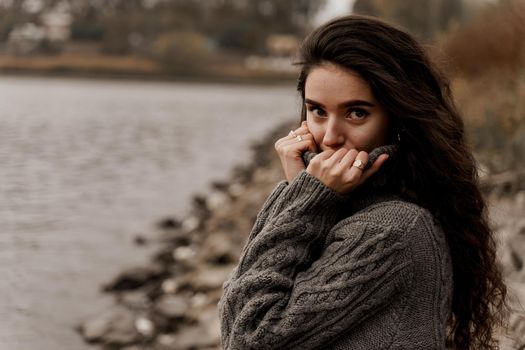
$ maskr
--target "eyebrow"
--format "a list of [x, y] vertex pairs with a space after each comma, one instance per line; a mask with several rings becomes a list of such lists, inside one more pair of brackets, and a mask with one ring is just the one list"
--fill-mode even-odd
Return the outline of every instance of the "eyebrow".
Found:
[[[363, 100], [349, 100], [338, 105], [338, 107], [345, 107], [362, 106], [375, 107], [375, 105], [370, 102]], [[323, 108], [326, 108], [323, 104], [307, 98], [306, 97], [305, 102], [306, 103], [319, 106]]]

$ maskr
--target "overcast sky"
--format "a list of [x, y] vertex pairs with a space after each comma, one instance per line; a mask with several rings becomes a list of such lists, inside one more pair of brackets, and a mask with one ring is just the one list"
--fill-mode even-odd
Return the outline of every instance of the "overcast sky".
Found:
[[325, 7], [320, 10], [314, 19], [314, 24], [319, 25], [335, 17], [344, 15], [349, 14], [355, 0], [327, 0]]

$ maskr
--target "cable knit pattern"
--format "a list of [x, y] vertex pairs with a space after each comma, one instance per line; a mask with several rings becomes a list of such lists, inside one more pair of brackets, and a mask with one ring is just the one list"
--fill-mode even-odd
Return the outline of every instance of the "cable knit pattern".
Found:
[[[403, 201], [394, 194], [377, 193], [365, 199], [350, 195], [340, 195], [303, 170], [288, 184], [285, 180], [278, 183], [259, 212], [237, 265], [223, 286], [223, 294], [218, 304], [221, 323], [221, 342], [224, 350], [316, 349], [444, 349], [445, 326], [450, 313], [452, 289], [451, 260], [444, 234], [429, 212], [415, 204]], [[346, 213], [341, 221], [341, 213]]]

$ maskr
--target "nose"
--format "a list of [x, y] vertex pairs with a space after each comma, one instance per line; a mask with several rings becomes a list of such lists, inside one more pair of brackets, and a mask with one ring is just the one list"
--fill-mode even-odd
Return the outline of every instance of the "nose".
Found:
[[341, 124], [338, 118], [332, 117], [327, 121], [325, 133], [323, 139], [323, 143], [326, 147], [335, 148], [340, 148], [345, 143], [345, 139], [343, 133], [343, 129]]

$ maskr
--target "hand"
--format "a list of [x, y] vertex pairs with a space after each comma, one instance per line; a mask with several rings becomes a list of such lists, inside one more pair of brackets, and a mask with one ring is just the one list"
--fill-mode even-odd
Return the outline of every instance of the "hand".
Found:
[[330, 150], [323, 151], [314, 157], [310, 162], [306, 171], [317, 178], [326, 185], [335, 191], [341, 194], [346, 194], [352, 191], [372, 175], [379, 170], [382, 165], [388, 158], [388, 154], [382, 154], [366, 171], [352, 165], [356, 159], [361, 160], [363, 169], [368, 160], [368, 153], [364, 151], [359, 152], [355, 149], [349, 150], [343, 148], [336, 151]]
[[[301, 154], [308, 150], [316, 153], [317, 146], [314, 140], [313, 135], [309, 132], [306, 121], [303, 121], [300, 127], [293, 131], [295, 137], [291, 132], [286, 136], [276, 141], [275, 148], [279, 156], [287, 181], [290, 183], [301, 170], [305, 169], [305, 165], [301, 157]], [[297, 135], [301, 135], [302, 141], [297, 140]]]

